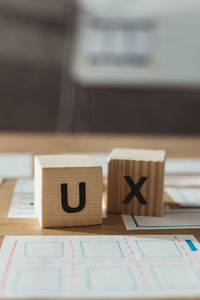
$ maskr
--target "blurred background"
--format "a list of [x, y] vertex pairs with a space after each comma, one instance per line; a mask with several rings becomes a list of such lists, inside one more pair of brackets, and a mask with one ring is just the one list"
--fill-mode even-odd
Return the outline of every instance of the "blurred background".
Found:
[[109, 133], [196, 134], [200, 134], [200, 36], [199, 32], [200, 24], [200, 0], [58, 0], [0, 0], [0, 130], [29, 131]]

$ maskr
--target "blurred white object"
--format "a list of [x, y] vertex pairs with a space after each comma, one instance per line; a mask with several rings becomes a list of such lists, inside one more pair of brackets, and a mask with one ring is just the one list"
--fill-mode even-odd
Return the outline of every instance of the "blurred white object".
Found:
[[200, 159], [198, 158], [170, 158], [166, 160], [165, 168], [165, 172], [167, 175], [171, 174], [175, 175], [176, 174], [195, 175], [200, 174]]
[[23, 177], [21, 178], [28, 177], [32, 177], [33, 173], [33, 155], [29, 153], [0, 153], [0, 177], [7, 178], [14, 178]]
[[34, 191], [34, 179], [30, 178], [31, 179], [18, 179], [15, 185], [14, 192], [15, 193], [31, 194], [32, 193], [33, 195]]
[[76, 32], [74, 50], [74, 56], [72, 68], [72, 74], [76, 81], [86, 84], [101, 84], [162, 85], [198, 85], [200, 82], [200, 61], [199, 57], [200, 49], [200, 37], [199, 33], [200, 21], [200, 0], [175, 0], [171, 1], [167, 0], [77, 0], [78, 8], [77, 28]]
[[188, 175], [190, 176], [184, 175], [166, 175], [164, 180], [164, 184], [165, 186], [182, 187], [192, 187], [196, 186], [200, 187], [200, 176], [198, 175]]
[[9, 211], [8, 216], [8, 218], [37, 218], [34, 206], [34, 194], [18, 193], [14, 193], [13, 196]]
[[200, 207], [200, 188], [166, 188], [165, 190], [169, 196], [173, 199], [176, 204], [177, 202], [180, 206], [187, 207]]

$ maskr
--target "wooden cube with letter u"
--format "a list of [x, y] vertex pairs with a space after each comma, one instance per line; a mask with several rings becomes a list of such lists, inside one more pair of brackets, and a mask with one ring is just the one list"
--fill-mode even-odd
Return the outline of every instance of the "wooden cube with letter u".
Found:
[[111, 153], [109, 157], [108, 168], [107, 200], [107, 211], [113, 213], [133, 214], [137, 215], [156, 216], [161, 216], [163, 211], [163, 196], [164, 174], [165, 151], [159, 150], [151, 150], [129, 149], [116, 148]]
[[39, 222], [42, 228], [56, 227], [75, 226], [101, 224], [102, 220], [102, 199], [103, 181], [102, 168], [98, 162], [92, 157], [85, 155], [43, 155], [35, 157], [35, 207]]

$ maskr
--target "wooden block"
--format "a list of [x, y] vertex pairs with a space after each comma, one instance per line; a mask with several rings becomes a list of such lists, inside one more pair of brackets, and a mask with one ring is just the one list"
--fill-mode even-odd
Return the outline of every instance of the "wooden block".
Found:
[[113, 213], [133, 214], [137, 215], [156, 216], [161, 216], [163, 209], [163, 195], [164, 173], [165, 151], [132, 149], [131, 149], [114, 149], [109, 156], [108, 171], [107, 198], [107, 211]]
[[43, 155], [35, 157], [35, 207], [39, 222], [42, 228], [56, 227], [75, 226], [101, 224], [102, 220], [102, 203], [103, 181], [102, 168], [98, 162], [92, 157], [85, 155]]

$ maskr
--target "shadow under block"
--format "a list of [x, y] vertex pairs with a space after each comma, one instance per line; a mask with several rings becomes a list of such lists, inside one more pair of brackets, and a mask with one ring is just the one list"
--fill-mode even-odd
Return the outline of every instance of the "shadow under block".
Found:
[[102, 168], [98, 162], [92, 157], [85, 155], [43, 155], [35, 157], [35, 207], [41, 228], [60, 227], [89, 225], [102, 224], [102, 203], [103, 181]]
[[111, 153], [109, 157], [108, 166], [107, 202], [107, 211], [113, 213], [118, 213], [139, 215], [152, 216], [162, 216], [163, 210], [163, 195], [164, 175], [165, 151], [154, 150], [124, 149], [116, 148]]

